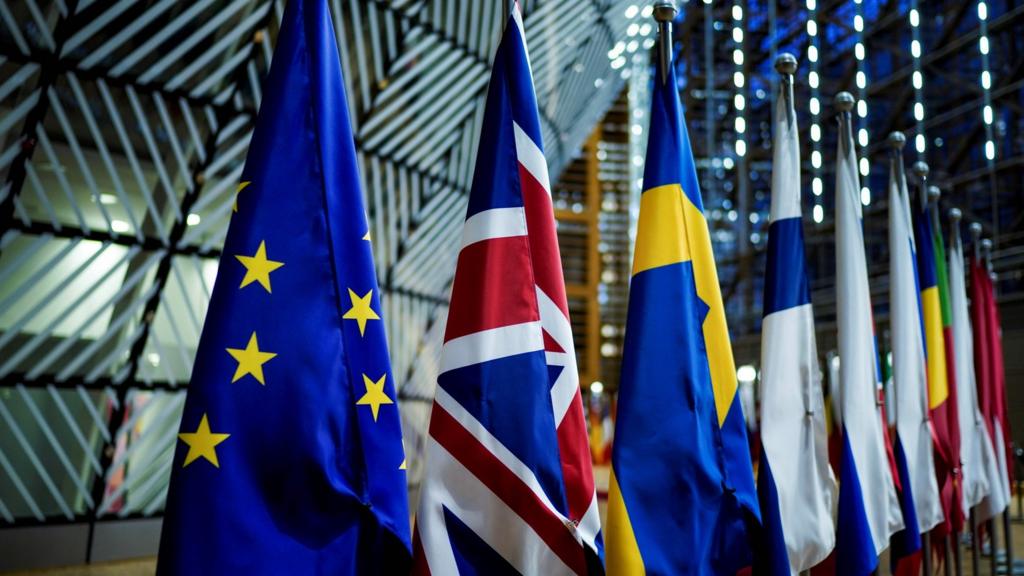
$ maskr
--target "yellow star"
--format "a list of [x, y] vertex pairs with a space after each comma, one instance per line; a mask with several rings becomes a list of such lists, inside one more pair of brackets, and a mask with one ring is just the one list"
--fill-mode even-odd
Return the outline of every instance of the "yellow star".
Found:
[[364, 335], [366, 324], [368, 320], [380, 320], [379, 315], [371, 308], [372, 290], [368, 291], [364, 296], [360, 297], [349, 287], [348, 292], [352, 306], [343, 316], [343, 319], [353, 319], [357, 321], [361, 336]]
[[219, 468], [219, 464], [215, 448], [219, 444], [227, 439], [231, 434], [219, 433], [211, 433], [207, 416], [205, 412], [195, 433], [179, 433], [178, 437], [190, 447], [184, 461], [183, 467], [187, 467], [191, 463], [201, 457]]
[[403, 451], [403, 460], [399, 467], [399, 470], [407, 470], [407, 457], [405, 456], [404, 439], [403, 437], [402, 441]]
[[367, 392], [357, 401], [357, 405], [369, 405], [371, 409], [374, 421], [377, 421], [380, 406], [394, 404], [384, 391], [384, 387], [386, 375], [382, 375], [375, 383], [363, 373], [363, 382]]
[[233, 212], [237, 212], [238, 208], [237, 203], [237, 197], [239, 193], [249, 185], [252, 183], [249, 181], [245, 181], [239, 183], [236, 189], [235, 198], [233, 204]]
[[369, 229], [367, 231], [362, 238], [362, 240], [369, 241], [371, 241], [371, 237]]
[[232, 379], [232, 383], [237, 381], [246, 375], [251, 374], [261, 385], [265, 385], [263, 370], [263, 364], [277, 356], [276, 353], [267, 352], [259, 350], [256, 333], [253, 332], [245, 349], [239, 349], [227, 348], [227, 352], [239, 363]]
[[270, 273], [276, 270], [284, 265], [284, 263], [267, 259], [265, 241], [261, 241], [255, 255], [251, 256], [247, 256], [235, 255], [236, 259], [242, 263], [246, 269], [246, 273], [239, 288], [241, 289], [255, 281], [257, 281], [271, 294]]

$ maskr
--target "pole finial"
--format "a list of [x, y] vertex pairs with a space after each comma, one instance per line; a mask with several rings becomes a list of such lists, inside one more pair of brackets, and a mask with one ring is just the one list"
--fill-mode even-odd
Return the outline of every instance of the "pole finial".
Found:
[[948, 214], [953, 226], [955, 227], [959, 225], [959, 222], [962, 218], [962, 211], [958, 208], [954, 207], [949, 210]]
[[853, 95], [845, 90], [837, 94], [834, 99], [834, 107], [840, 112], [848, 112], [852, 110], [856, 101]]
[[934, 185], [932, 185], [927, 188], [927, 194], [929, 202], [934, 201], [938, 201], [941, 196], [941, 191], [939, 187]]
[[992, 240], [988, 238], [981, 239], [981, 246], [983, 250], [987, 253], [991, 252], [992, 244]]
[[786, 52], [782, 52], [776, 57], [774, 65], [776, 71], [781, 74], [786, 75], [794, 75], [798, 67], [798, 62], [796, 58], [793, 54]]
[[906, 137], [903, 132], [899, 131], [894, 131], [889, 134], [887, 141], [888, 145], [895, 150], [899, 150], [903, 149], [906, 143]]
[[671, 26], [677, 13], [676, 6], [674, 0], [656, 0], [653, 6], [653, 15], [658, 24], [660, 40], [659, 55], [659, 68], [662, 81], [667, 83], [669, 75], [669, 71], [672, 64], [672, 37]]
[[923, 161], [918, 161], [914, 163], [912, 168], [915, 174], [920, 178], [924, 178], [928, 176], [930, 170], [928, 164]]
[[976, 242], [979, 240], [983, 230], [982, 224], [978, 222], [974, 222], [970, 224], [969, 229], [972, 236]]
[[653, 14], [656, 21], [661, 22], [673, 22], [678, 11], [677, 10], [674, 0], [655, 0], [653, 7]]

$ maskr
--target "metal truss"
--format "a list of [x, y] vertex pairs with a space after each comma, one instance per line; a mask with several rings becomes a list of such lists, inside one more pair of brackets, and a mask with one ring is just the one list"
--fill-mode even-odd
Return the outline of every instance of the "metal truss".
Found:
[[[903, 130], [911, 142], [921, 128], [927, 136], [927, 160], [931, 168], [931, 183], [943, 188], [942, 206], [962, 208], [966, 219], [980, 222], [997, 245], [994, 258], [1003, 296], [1012, 299], [1024, 289], [1021, 269], [1024, 222], [1019, 210], [1024, 203], [1024, 63], [1024, 6], [1013, 0], [986, 0], [991, 87], [989, 93], [996, 120], [993, 124], [997, 158], [990, 164], [985, 155], [984, 94], [979, 82], [983, 64], [978, 44], [982, 33], [977, 0], [919, 2], [924, 119], [915, 120], [909, 0], [842, 0], [735, 1], [683, 4], [684, 20], [675, 30], [678, 75], [686, 80], [681, 90], [699, 170], [738, 359], [756, 363], [762, 300], [759, 270], [763, 270], [770, 195], [771, 114], [776, 74], [772, 66], [775, 54], [787, 50], [798, 57], [796, 96], [804, 157], [805, 220], [816, 317], [825, 327], [834, 317], [834, 262], [831, 214], [834, 179], [835, 134], [831, 98], [840, 91], [863, 92], [869, 109], [863, 125], [870, 135], [867, 145], [858, 148], [871, 167], [863, 182], [873, 194], [864, 218], [873, 278], [873, 300], [884, 321], [887, 304], [886, 196], [884, 192], [888, 175], [886, 137], [891, 130]], [[741, 161], [733, 148], [736, 118], [732, 27], [734, 4], [742, 9], [744, 58], [739, 68], [745, 75], [746, 156]], [[824, 184], [820, 201], [811, 195], [813, 175], [810, 100], [814, 91], [819, 94], [820, 149], [823, 159], [817, 173]], [[820, 84], [813, 91], [809, 85], [808, 20], [813, 18], [820, 43], [816, 68]], [[810, 219], [815, 201], [823, 205], [823, 221], [815, 223]], [[858, 40], [867, 47], [862, 66], [854, 55]], [[866, 72], [866, 87], [857, 87], [857, 70]], [[912, 145], [907, 147], [907, 163], [918, 160]], [[863, 18], [859, 31], [854, 23], [859, 12]]]
[[[0, 468], [0, 527], [158, 516], [163, 508], [177, 427], [231, 209], [283, 10], [283, 0], [120, 0], [26, 0], [0, 3]], [[490, 60], [500, 36], [500, 3], [474, 0], [333, 0], [331, 4], [345, 73], [394, 369], [398, 376], [412, 480], [418, 478], [420, 448], [437, 372], [447, 302], [481, 122]], [[626, 0], [592, 0], [571, 4], [549, 0], [526, 0], [523, 6], [550, 170], [555, 177], [573, 158], [594, 125], [622, 91], [623, 74], [608, 66], [608, 51], [627, 37]]]

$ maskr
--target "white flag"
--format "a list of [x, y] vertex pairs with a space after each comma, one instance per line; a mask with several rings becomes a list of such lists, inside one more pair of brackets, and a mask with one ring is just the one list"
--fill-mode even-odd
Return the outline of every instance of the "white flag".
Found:
[[988, 497], [990, 507], [1006, 508], [1005, 492], [998, 489], [1003, 483], [1004, 474], [1000, 474], [999, 462], [978, 404], [974, 360], [973, 337], [967, 301], [963, 249], [959, 234], [955, 232], [950, 248], [948, 274], [950, 285], [950, 300], [952, 312], [952, 328], [958, 397], [958, 416], [961, 442], [960, 447], [963, 510], [967, 511], [979, 504]]
[[944, 517], [934, 464], [933, 444], [928, 419], [928, 396], [922, 313], [916, 272], [916, 249], [906, 181], [902, 168], [902, 157], [896, 155], [891, 163], [889, 188], [890, 302], [891, 343], [896, 405], [896, 454], [904, 457], [920, 533], [927, 532], [943, 521]]
[[889, 537], [904, 526], [887, 453], [878, 395], [879, 375], [863, 236], [861, 198], [857, 162], [848, 112], [842, 112], [838, 152], [836, 202], [837, 319], [842, 395], [841, 401], [844, 443], [840, 467], [840, 487], [837, 550], [837, 559], [853, 571], [870, 572], [877, 568], [878, 556], [888, 545]]
[[[765, 528], [783, 534], [790, 571], [794, 574], [808, 569], [825, 559], [836, 544], [832, 514], [835, 498], [835, 479], [829, 464], [824, 404], [815, 336], [815, 327], [806, 271], [801, 205], [799, 141], [790, 82], [783, 80], [775, 112], [775, 132], [772, 180], [771, 220], [769, 231], [762, 342], [761, 399], [763, 458], [759, 481], [772, 482], [775, 490], [759, 489]], [[766, 512], [765, 507], [776, 507], [778, 515]]]

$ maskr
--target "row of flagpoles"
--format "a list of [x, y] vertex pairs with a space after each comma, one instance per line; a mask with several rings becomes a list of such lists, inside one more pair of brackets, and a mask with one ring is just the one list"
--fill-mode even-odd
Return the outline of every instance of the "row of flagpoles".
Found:
[[663, 0], [654, 5], [662, 40], [636, 236], [606, 523], [601, 526], [524, 25], [518, 5], [511, 7], [494, 63], [445, 332], [414, 530], [410, 527], [398, 397], [388, 358], [381, 308], [335, 36], [325, 0], [288, 2], [184, 408], [161, 541], [158, 573], [525, 574], [734, 574], [751, 565], [758, 574], [792, 574], [830, 561], [834, 573], [866, 575], [877, 569], [879, 554], [891, 544], [900, 574], [916, 572], [923, 534], [960, 532], [963, 509], [983, 520], [1007, 508], [1009, 473], [1000, 339], [992, 283], [976, 253], [971, 262], [971, 306], [968, 310], [960, 234], [954, 233], [948, 271], [935, 215], [924, 202], [911, 205], [895, 137], [890, 190], [894, 386], [897, 390], [895, 439], [889, 437], [880, 400], [881, 380], [872, 319], [848, 93], [837, 97], [840, 131], [836, 191], [836, 234], [841, 425], [838, 492], [831, 464], [803, 244], [799, 147], [792, 89], [796, 59], [780, 57], [781, 93], [775, 113], [775, 148], [763, 327], [761, 460], [756, 485], [712, 246], [668, 45], [675, 7]]

